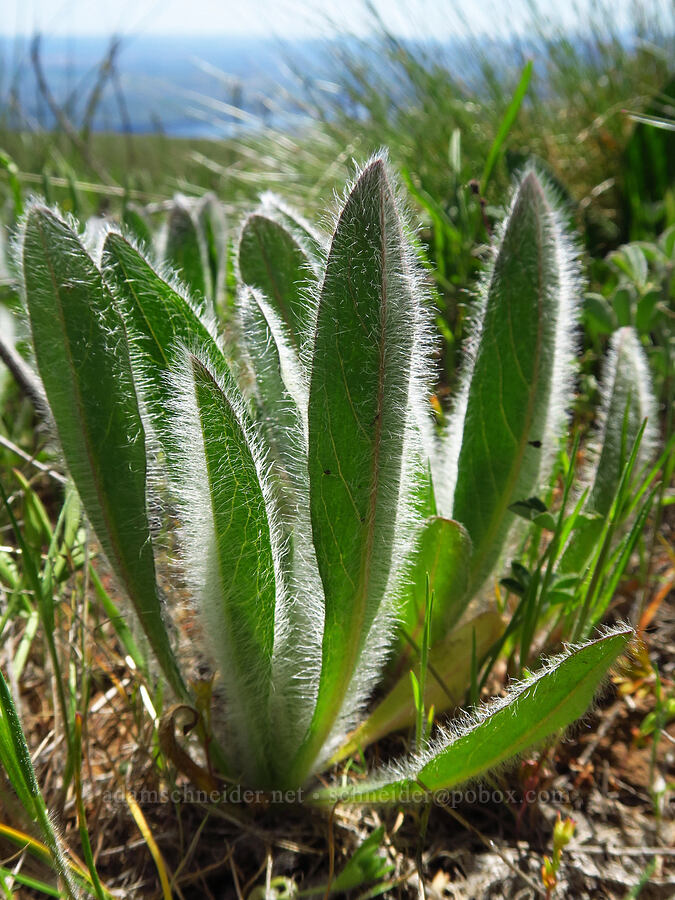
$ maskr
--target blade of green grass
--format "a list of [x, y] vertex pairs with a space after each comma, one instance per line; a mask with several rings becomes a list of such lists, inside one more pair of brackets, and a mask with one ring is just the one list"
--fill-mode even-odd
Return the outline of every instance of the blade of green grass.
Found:
[[487, 186], [494, 167], [502, 151], [504, 144], [515, 121], [530, 84], [533, 70], [533, 61], [529, 59], [524, 68], [519, 83], [501, 121], [497, 134], [490, 148], [481, 179], [481, 195], [485, 195]]
[[62, 881], [67, 896], [73, 900], [77, 897], [78, 892], [69, 870], [61, 844], [50, 819], [35, 774], [21, 724], [7, 684], [1, 671], [0, 674], [0, 708], [12, 741], [14, 753], [21, 777], [31, 801], [30, 813], [39, 826], [44, 840], [49, 850], [54, 867]]

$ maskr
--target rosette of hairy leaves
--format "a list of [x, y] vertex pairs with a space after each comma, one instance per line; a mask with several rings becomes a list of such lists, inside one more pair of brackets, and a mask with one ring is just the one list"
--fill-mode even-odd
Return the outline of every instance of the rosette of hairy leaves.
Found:
[[[184, 568], [199, 612], [208, 656], [216, 671], [214, 720], [225, 734], [223, 770], [257, 786], [298, 786], [329, 757], [339, 758], [341, 739], [375, 685], [394, 637], [397, 613], [413, 645], [424, 636], [424, 695], [414, 710], [406, 670], [414, 653], [400, 660], [393, 687], [346, 748], [410, 723], [426, 705], [455, 705], [477, 663], [502, 633], [502, 620], [494, 611], [459, 621], [502, 554], [512, 526], [512, 503], [531, 496], [544, 478], [567, 400], [576, 268], [548, 191], [531, 170], [521, 178], [482, 289], [464, 381], [453, 415], [443, 465], [436, 468], [426, 399], [430, 332], [411, 246], [385, 161], [378, 155], [359, 173], [338, 214], [329, 249], [305, 222], [271, 198], [244, 224], [239, 247], [239, 270], [246, 283], [237, 295], [243, 350], [234, 373], [202, 309], [119, 233], [107, 234], [100, 273], [72, 230], [56, 215], [38, 207], [28, 213], [23, 242], [24, 279], [38, 366], [70, 469], [100, 542], [137, 608], [144, 628], [175, 692], [187, 699], [163, 623], [146, 508], [146, 451], [166, 470], [181, 531]], [[540, 742], [585, 711], [597, 682], [629, 638], [626, 629], [574, 650], [411, 760], [350, 792], [353, 801], [399, 802], [415, 786], [428, 791], [461, 783]], [[598, 468], [590, 493], [596, 510], [605, 502], [645, 404], [621, 387], [620, 369], [640, 368], [628, 334], [614, 345]], [[187, 211], [199, 246], [191, 258], [205, 282], [217, 283], [220, 262], [202, 246], [208, 229], [206, 220]], [[426, 622], [427, 580], [435, 598], [431, 620]], [[194, 236], [189, 227], [176, 251], [187, 252]], [[336, 795], [319, 791], [320, 804]]]
[[70, 227], [51, 211], [35, 205], [27, 214], [22, 237], [22, 272], [37, 364], [69, 470], [97, 537], [119, 581], [133, 603], [145, 633], [172, 688], [182, 697], [188, 697], [165, 628], [157, 583], [146, 504], [146, 454], [143, 425], [139, 411], [123, 324], [110, 292], [95, 265]]
[[[361, 171], [339, 214], [319, 295], [312, 354], [308, 418], [308, 457], [312, 535], [325, 601], [321, 675], [313, 720], [291, 773], [291, 781], [300, 781], [309, 773], [342, 713], [352, 710], [370, 684], [362, 682], [363, 665], [377, 667], [391, 630], [387, 617], [389, 578], [400, 563], [401, 542], [409, 510], [411, 487], [407, 464], [407, 443], [415, 429], [417, 408], [423, 397], [424, 329], [410, 252], [384, 160], [377, 156]], [[364, 652], [372, 628], [376, 641]]]

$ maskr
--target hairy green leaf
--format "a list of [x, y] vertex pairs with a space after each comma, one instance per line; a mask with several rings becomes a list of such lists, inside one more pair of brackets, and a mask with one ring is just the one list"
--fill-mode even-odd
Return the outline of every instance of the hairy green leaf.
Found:
[[418, 538], [418, 543], [411, 561], [411, 569], [406, 579], [408, 584], [403, 600], [401, 626], [415, 643], [419, 645], [425, 616], [426, 579], [428, 575], [430, 589], [435, 595], [431, 624], [431, 645], [445, 637], [458, 620], [466, 605], [471, 551], [471, 542], [465, 529], [457, 522], [439, 517], [433, 517], [426, 520]]
[[420, 315], [409, 276], [409, 262], [400, 219], [383, 159], [377, 157], [361, 172], [340, 214], [330, 250], [317, 313], [309, 399], [309, 463], [311, 523], [316, 555], [325, 595], [325, 615], [321, 680], [313, 722], [298, 761], [298, 768], [305, 776], [338, 717], [367, 636], [382, 604], [396, 551], [398, 519], [405, 513], [402, 492], [405, 436], [416, 420], [409, 406], [409, 395], [421, 386], [413, 381]]
[[287, 469], [294, 470], [300, 457], [306, 456], [306, 428], [307, 388], [298, 357], [291, 345], [287, 330], [264, 295], [253, 289], [244, 288], [240, 294], [239, 301], [242, 334], [250, 365], [254, 372], [259, 406], [263, 428], [269, 436], [273, 448], [278, 451]]
[[[289, 341], [286, 328], [267, 300], [259, 291], [244, 287], [239, 296], [241, 328], [250, 365], [254, 372], [256, 384], [255, 398], [261, 439], [269, 449], [270, 472], [276, 486], [275, 494], [282, 514], [280, 525], [284, 538], [280, 561], [283, 575], [293, 599], [289, 613], [287, 628], [275, 645], [275, 720], [273, 726], [277, 736], [276, 761], [283, 770], [286, 746], [290, 755], [296, 751], [308, 726], [318, 683], [321, 663], [321, 629], [323, 618], [323, 593], [312, 542], [307, 464], [307, 383], [296, 353]], [[300, 661], [298, 647], [302, 647]]]
[[68, 467], [80, 494], [85, 511], [117, 577], [133, 603], [149, 641], [173, 689], [181, 696], [187, 696], [171, 647], [163, 619], [156, 578], [146, 505], [146, 456], [143, 427], [137, 402], [123, 325], [111, 296], [94, 264], [71, 229], [46, 208], [34, 207], [28, 216], [23, 237], [23, 276], [37, 364], [48, 398]]
[[199, 598], [207, 645], [218, 667], [232, 730], [226, 742], [234, 766], [259, 784], [268, 778], [267, 749], [270, 738], [268, 710], [275, 623], [275, 559], [269, 498], [264, 492], [264, 463], [242, 401], [231, 379], [221, 380], [206, 362], [187, 352], [182, 369], [172, 375], [176, 393], [172, 426], [182, 441], [182, 457], [173, 474], [184, 526], [184, 563], [189, 582]]
[[166, 412], [173, 394], [167, 375], [176, 358], [179, 346], [198, 347], [206, 349], [219, 374], [227, 372], [227, 363], [207, 324], [198, 311], [188, 300], [157, 273], [146, 259], [121, 234], [110, 232], [105, 241], [102, 254], [103, 274], [122, 310], [132, 352], [131, 359], [137, 384], [140, 388], [155, 430], [167, 453], [172, 454], [166, 427]]
[[589, 449], [589, 455], [593, 462], [587, 499], [584, 508], [585, 518], [581, 520], [572, 535], [559, 564], [560, 572], [582, 572], [604, 528], [617, 492], [624, 470], [643, 422], [647, 417], [648, 426], [642, 439], [638, 456], [638, 463], [646, 461], [653, 447], [655, 430], [655, 406], [647, 362], [636, 332], [631, 327], [624, 327], [615, 332], [611, 339], [600, 385], [602, 404], [598, 414], [598, 432]]
[[452, 491], [451, 517], [465, 525], [473, 544], [470, 581], [472, 592], [479, 588], [498, 561], [514, 519], [511, 504], [536, 493], [540, 482], [546, 478], [548, 463], [561, 430], [567, 400], [572, 357], [571, 336], [575, 321], [575, 268], [560, 221], [546, 189], [532, 170], [523, 177], [516, 193], [499, 242], [494, 263], [487, 274], [481, 308], [474, 323], [473, 344], [463, 386], [449, 426], [449, 480]]
[[645, 434], [641, 446], [640, 458], [644, 459], [653, 444], [655, 409], [647, 362], [636, 333], [632, 328], [626, 327], [618, 330], [611, 339], [600, 389], [603, 396], [603, 403], [598, 416], [601, 430], [594, 453], [597, 457], [592, 487], [587, 500], [588, 509], [605, 516], [609, 513], [623, 469], [644, 419], [649, 418], [649, 434]]
[[[453, 631], [435, 645], [429, 653], [429, 667], [423, 701], [427, 711], [433, 707], [437, 714], [457, 706], [463, 702], [470, 681], [474, 634], [477, 659], [482, 659], [503, 631], [503, 621], [498, 613], [491, 611], [481, 614]], [[405, 672], [363, 723], [350, 736], [330, 762], [335, 762], [398, 730], [411, 727], [415, 720], [415, 707], [411, 693], [409, 673]]]
[[423, 753], [369, 781], [342, 791], [330, 788], [315, 792], [314, 799], [321, 803], [334, 803], [337, 799], [359, 803], [380, 803], [397, 802], [424, 797], [427, 791], [447, 790], [482, 775], [567, 727], [586, 712], [599, 683], [626, 646], [633, 633], [631, 628], [622, 627], [567, 653], [511, 690], [506, 697], [484, 707], [438, 739]]
[[208, 296], [208, 278], [209, 266], [207, 249], [194, 214], [181, 197], [176, 197], [168, 218], [166, 240], [164, 248], [164, 258], [177, 272], [195, 299], [200, 300]]
[[227, 237], [225, 216], [223, 206], [214, 194], [209, 193], [204, 196], [200, 202], [196, 212], [197, 220], [203, 234], [209, 273], [209, 285], [208, 294], [216, 310], [221, 301], [224, 290], [227, 258]]
[[286, 326], [293, 346], [299, 351], [307, 339], [310, 325], [309, 302], [306, 295], [308, 287], [314, 279], [310, 260], [299, 239], [281, 223], [268, 216], [262, 210], [249, 216], [245, 223], [241, 234], [238, 251], [238, 262], [241, 279], [247, 285], [263, 292], [275, 312]]
[[317, 275], [323, 267], [328, 244], [328, 239], [325, 233], [313, 226], [296, 210], [288, 205], [277, 195], [271, 192], [265, 192], [261, 198], [261, 210], [267, 216], [275, 220], [293, 235], [298, 243], [303, 247], [312, 268]]
[[134, 237], [139, 243], [147, 247], [151, 247], [153, 241], [151, 228], [142, 209], [131, 202], [125, 205], [122, 216], [122, 222], [125, 227]]

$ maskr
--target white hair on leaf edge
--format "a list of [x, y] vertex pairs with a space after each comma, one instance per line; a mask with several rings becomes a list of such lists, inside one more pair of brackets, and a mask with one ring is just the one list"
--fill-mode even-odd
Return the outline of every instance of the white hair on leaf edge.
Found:
[[[358, 795], [370, 794], [400, 782], [416, 782], [424, 767], [453, 745], [457, 741], [469, 735], [496, 714], [513, 704], [524, 692], [537, 687], [542, 680], [576, 652], [603, 639], [633, 631], [632, 627], [621, 622], [613, 626], [605, 626], [598, 629], [596, 635], [591, 641], [577, 644], [565, 644], [562, 652], [543, 661], [537, 671], [525, 679], [511, 681], [504, 695], [485, 702], [467, 711], [463, 710], [445, 726], [438, 726], [436, 736], [430, 739], [421, 751], [412, 753], [403, 758], [384, 765], [377, 769], [353, 791], [350, 787], [333, 786], [337, 800], [341, 797], [348, 799], [353, 792], [358, 803]], [[528, 748], [524, 749], [487, 770], [491, 772], [499, 771], [512, 765], [526, 753]], [[451, 785], [455, 788], [478, 782], [484, 777], [485, 771]], [[600, 681], [596, 693], [608, 679], [613, 666], [608, 671]], [[530, 746], [535, 746], [542, 741], [536, 741]], [[573, 722], [567, 728], [575, 727]]]

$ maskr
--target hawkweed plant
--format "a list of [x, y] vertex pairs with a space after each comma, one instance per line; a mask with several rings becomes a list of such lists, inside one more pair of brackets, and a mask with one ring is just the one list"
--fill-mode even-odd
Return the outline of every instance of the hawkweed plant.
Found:
[[[430, 419], [433, 347], [429, 300], [387, 160], [377, 154], [358, 174], [341, 201], [328, 238], [270, 195], [243, 224], [238, 245], [236, 337], [222, 338], [205, 306], [194, 301], [169, 270], [154, 265], [130, 237], [112, 228], [90, 255], [72, 222], [37, 202], [26, 212], [18, 250], [35, 359], [68, 469], [108, 562], [132, 605], [167, 683], [182, 705], [196, 706], [194, 687], [172, 621], [174, 599], [162, 591], [157, 575], [168, 534], [176, 524], [181, 566], [201, 624], [203, 651], [215, 675], [210, 717], [216, 773], [262, 789], [298, 788], [341, 755], [386, 667], [391, 691], [386, 723], [391, 729], [424, 719], [425, 690], [445, 693], [444, 709], [452, 704], [451, 684], [465, 685], [476, 659], [481, 659], [505, 627], [497, 611], [468, 615], [525, 523], [512, 508], [548, 482], [571, 398], [579, 279], [576, 258], [546, 184], [529, 168], [518, 182], [480, 289], [462, 384], [446, 433], [438, 437]], [[444, 788], [472, 779], [563, 729], [585, 712], [602, 678], [632, 635], [621, 626], [570, 648], [496, 701], [456, 720], [451, 729], [418, 741], [418, 752], [355, 786], [314, 789], [311, 801], [400, 802], [416, 791]], [[403, 691], [392, 674], [397, 660], [412, 669], [421, 645], [424, 664], [415, 708], [407, 672]], [[201, 244], [188, 280], [200, 295], [219, 290], [203, 276], [209, 260]], [[177, 212], [165, 239], [174, 260], [183, 254]], [[196, 217], [183, 217], [192, 238]]]

